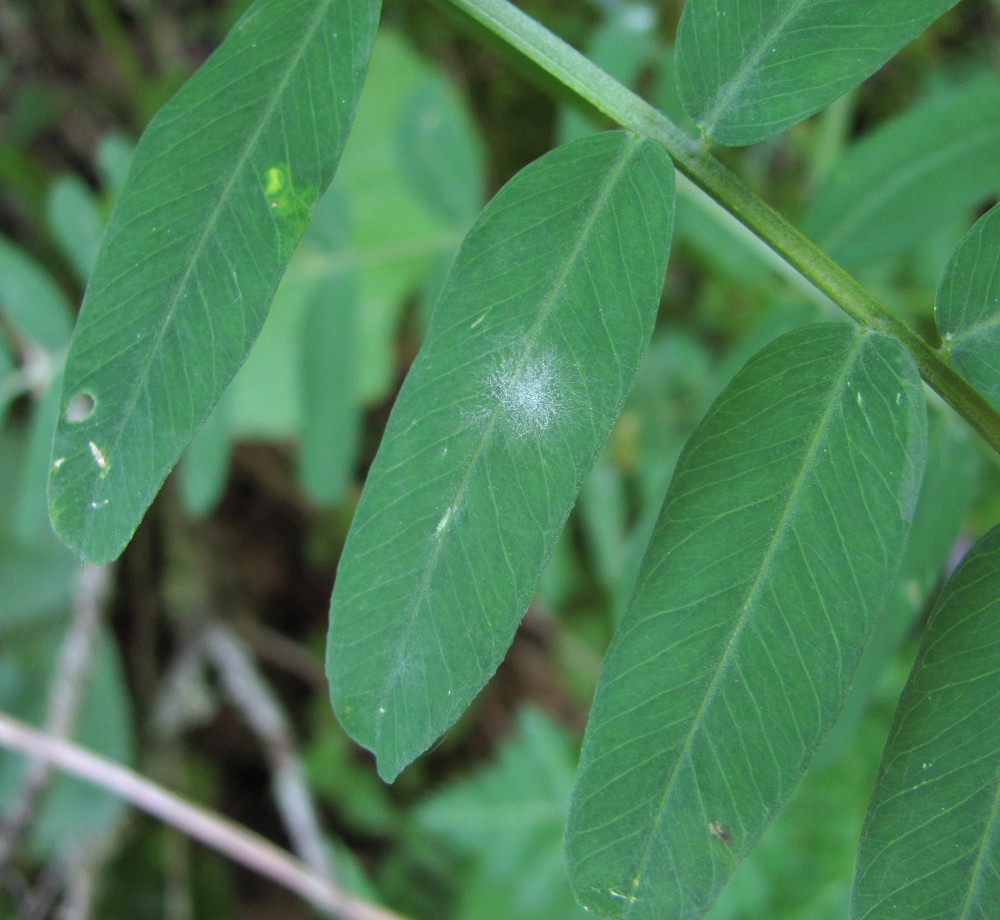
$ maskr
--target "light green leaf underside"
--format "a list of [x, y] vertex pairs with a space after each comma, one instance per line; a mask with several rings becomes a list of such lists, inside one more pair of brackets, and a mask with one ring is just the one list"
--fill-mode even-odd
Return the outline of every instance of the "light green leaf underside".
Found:
[[681, 99], [690, 117], [715, 141], [734, 146], [751, 144], [778, 133], [822, 109], [872, 74], [903, 46], [954, 5], [958, 0], [725, 0], [687, 0], [679, 25], [677, 40], [677, 77]]
[[470, 115], [452, 84], [436, 72], [425, 77], [414, 86], [407, 97], [397, 127], [397, 152], [400, 171], [408, 180], [412, 190], [431, 212], [439, 216], [447, 225], [467, 228], [483, 205], [483, 156]]
[[1000, 904], [1000, 631], [1000, 528], [994, 528], [971, 549], [942, 592], [928, 623], [910, 679], [900, 701], [879, 774], [862, 837], [851, 916], [857, 920], [904, 917], [908, 920], [993, 920]]
[[837, 261], [854, 271], [890, 261], [913, 249], [947, 222], [968, 220], [969, 211], [1000, 190], [1000, 80], [993, 76], [981, 76], [961, 86], [934, 94], [851, 149], [820, 186], [804, 217], [802, 230]]
[[663, 281], [673, 213], [673, 169], [657, 144], [610, 132], [556, 149], [518, 174], [485, 209], [464, 242], [442, 292], [423, 347], [401, 391], [366, 486], [341, 561], [332, 601], [327, 666], [333, 703], [342, 724], [356, 740], [376, 753], [381, 776], [391, 779], [455, 721], [501, 661], [585, 474], [606, 439], [629, 388], [652, 329]]
[[901, 558], [920, 483], [926, 447], [926, 424], [920, 380], [908, 354], [890, 338], [840, 325], [808, 326], [779, 338], [750, 361], [713, 405], [681, 457], [637, 581], [636, 591], [606, 658], [585, 739], [566, 841], [571, 878], [581, 903], [603, 917], [684, 920], [701, 916], [793, 789], [811, 755], [836, 717], [856, 663]]
[[58, 177], [53, 182], [46, 197], [46, 221], [49, 231], [73, 269], [77, 278], [82, 284], [86, 284], [93, 270], [103, 228], [104, 218], [100, 201], [84, 180], [76, 175], [70, 174]]
[[125, 186], [113, 214], [81, 312], [65, 370], [62, 412], [78, 394], [89, 394], [96, 406], [85, 422], [62, 418], [55, 437], [49, 509], [57, 533], [86, 558], [101, 564], [119, 555], [169, 470], [245, 358], [262, 325], [274, 292], [316, 201], [332, 177], [352, 119], [377, 24], [379, 0], [257, 0], [206, 64], [154, 118], [137, 148]]
[[939, 289], [935, 312], [937, 327], [948, 348], [951, 361], [961, 374], [981, 392], [995, 402], [1000, 401], [1000, 206], [996, 206], [977, 222], [962, 241], [947, 266]]
[[332, 502], [340, 498], [350, 482], [361, 432], [361, 413], [356, 391], [357, 369], [357, 294], [355, 278], [349, 271], [327, 277], [318, 283], [307, 301], [302, 323], [300, 342], [300, 370], [304, 424], [299, 458], [302, 481], [309, 495], [317, 502]]
[[72, 315], [69, 303], [61, 289], [47, 271], [18, 246], [0, 237], [0, 315], [17, 335], [32, 345], [54, 352], [65, 347], [70, 338], [72, 323]]
[[[355, 118], [333, 182], [314, 210], [310, 225], [289, 264], [256, 344], [229, 388], [234, 391], [233, 428], [239, 437], [294, 440], [302, 444], [311, 437], [312, 407], [307, 405], [302, 347], [310, 301], [317, 286], [332, 288], [335, 279], [350, 281], [354, 296], [356, 342], [340, 344], [353, 349], [355, 369], [351, 391], [338, 401], [339, 407], [353, 400], [352, 412], [362, 405], [385, 401], [398, 387], [395, 345], [399, 322], [432, 262], [447, 251], [453, 255], [474, 214], [459, 228], [445, 228], [410, 189], [398, 162], [397, 135], [414, 80], [422, 81], [429, 70], [397, 31], [382, 25], [378, 31]], [[327, 356], [330, 363], [339, 361], [335, 355]]]

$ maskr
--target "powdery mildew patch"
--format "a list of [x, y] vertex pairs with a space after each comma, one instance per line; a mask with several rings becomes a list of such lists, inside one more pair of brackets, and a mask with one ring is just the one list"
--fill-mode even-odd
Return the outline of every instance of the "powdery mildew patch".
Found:
[[540, 437], [558, 421], [566, 418], [572, 411], [572, 400], [556, 354], [551, 349], [515, 355], [504, 354], [487, 371], [485, 382], [488, 398], [480, 413], [484, 418], [496, 413], [496, 423], [509, 438]]

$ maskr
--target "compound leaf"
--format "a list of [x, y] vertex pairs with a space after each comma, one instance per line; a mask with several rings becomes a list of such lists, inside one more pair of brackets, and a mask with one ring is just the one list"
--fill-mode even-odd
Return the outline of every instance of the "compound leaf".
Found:
[[831, 324], [801, 328], [778, 339], [752, 359], [721, 395], [684, 449], [638, 578], [636, 591], [608, 652], [587, 730], [566, 839], [571, 878], [581, 903], [602, 917], [684, 920], [701, 916], [790, 793], [840, 708], [861, 650], [902, 556], [920, 485], [926, 446], [926, 421], [920, 380], [912, 360], [898, 342], [878, 334]]
[[946, 267], [939, 290], [935, 312], [937, 327], [948, 348], [952, 363], [964, 377], [985, 395], [996, 401], [1000, 400], [1000, 206], [995, 206], [975, 224], [960, 244]]
[[677, 38], [677, 77], [681, 100], [688, 113], [710, 138], [727, 145], [749, 145], [778, 133], [823, 108], [870, 76], [903, 46], [954, 5], [958, 0], [748, 0], [687, 0], [680, 21]]
[[851, 917], [857, 920], [904, 917], [910, 920], [986, 920], [995, 916], [1000, 897], [1000, 635], [996, 629], [1000, 612], [1000, 528], [994, 528], [969, 551], [941, 594], [925, 630], [915, 664], [899, 704], [870, 805], [860, 848]]
[[163, 480], [245, 358], [262, 325], [275, 290], [314, 205], [332, 177], [349, 129], [376, 30], [380, 0], [257, 0], [206, 64], [155, 117], [139, 143], [100, 252], [67, 359], [50, 483], [50, 512], [55, 530], [72, 547], [94, 563], [106, 563], [122, 551]]
[[621, 133], [605, 133], [558, 148], [520, 172], [485, 209], [464, 242], [443, 289], [423, 347], [402, 388], [362, 496], [340, 565], [332, 601], [327, 666], [334, 708], [348, 733], [376, 754], [381, 775], [390, 780], [455, 721], [499, 665], [587, 471], [607, 437], [629, 389], [652, 328], [663, 281], [673, 213], [673, 169], [665, 153], [656, 144]]

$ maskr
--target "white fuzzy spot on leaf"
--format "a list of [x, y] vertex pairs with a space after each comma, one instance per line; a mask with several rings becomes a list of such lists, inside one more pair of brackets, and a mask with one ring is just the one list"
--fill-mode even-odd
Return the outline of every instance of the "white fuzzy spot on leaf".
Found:
[[558, 359], [552, 351], [544, 351], [540, 353], [530, 352], [526, 355], [502, 357], [490, 372], [487, 381], [489, 392], [497, 404], [497, 419], [509, 435], [515, 438], [541, 435], [561, 417], [565, 416], [569, 407], [565, 382], [560, 375]]

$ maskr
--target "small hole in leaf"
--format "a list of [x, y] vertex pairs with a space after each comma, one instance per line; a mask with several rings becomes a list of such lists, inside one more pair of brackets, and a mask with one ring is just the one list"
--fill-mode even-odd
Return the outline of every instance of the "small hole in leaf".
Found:
[[78, 423], [87, 420], [91, 415], [96, 407], [96, 400], [89, 392], [82, 391], [72, 397], [67, 407], [65, 417], [68, 422]]

